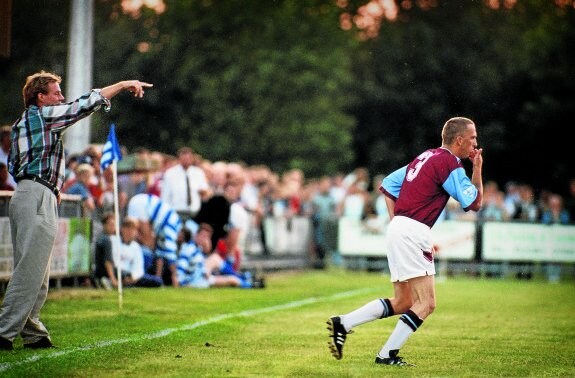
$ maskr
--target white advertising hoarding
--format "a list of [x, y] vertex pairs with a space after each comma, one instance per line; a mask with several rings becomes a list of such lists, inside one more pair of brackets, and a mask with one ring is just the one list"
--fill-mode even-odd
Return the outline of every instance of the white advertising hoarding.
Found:
[[490, 261], [522, 261], [545, 262], [575, 262], [575, 226], [530, 224], [524, 223], [510, 223], [488, 222], [483, 225], [482, 252], [482, 259]]

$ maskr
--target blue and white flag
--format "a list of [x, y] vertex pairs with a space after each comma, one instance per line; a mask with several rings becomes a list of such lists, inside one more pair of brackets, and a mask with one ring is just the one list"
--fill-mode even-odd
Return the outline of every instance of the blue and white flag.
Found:
[[111, 123], [109, 134], [106, 142], [104, 146], [101, 161], [101, 167], [103, 171], [114, 162], [122, 159], [122, 157], [119, 144], [118, 144], [115, 133], [115, 125]]

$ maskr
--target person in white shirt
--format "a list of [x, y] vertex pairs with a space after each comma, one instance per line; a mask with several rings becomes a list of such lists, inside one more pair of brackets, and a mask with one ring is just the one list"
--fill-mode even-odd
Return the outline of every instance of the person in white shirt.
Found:
[[162, 278], [145, 273], [144, 266], [144, 259], [142, 247], [136, 240], [138, 232], [138, 220], [128, 216], [123, 219], [120, 230], [120, 239], [115, 235], [110, 236], [112, 247], [112, 253], [115, 269], [119, 266], [121, 271], [122, 282], [125, 287], [135, 286], [142, 287], [158, 287], [162, 285]]
[[184, 147], [178, 151], [178, 156], [179, 164], [167, 169], [164, 175], [160, 197], [162, 201], [170, 205], [185, 221], [197, 214], [201, 206], [202, 200], [205, 199], [209, 192], [209, 185], [204, 171], [193, 164], [195, 159], [192, 148]]

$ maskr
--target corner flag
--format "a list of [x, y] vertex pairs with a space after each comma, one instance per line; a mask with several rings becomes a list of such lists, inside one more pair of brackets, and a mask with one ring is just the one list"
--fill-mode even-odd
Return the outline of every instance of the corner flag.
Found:
[[118, 295], [118, 303], [121, 311], [123, 304], [123, 294], [121, 270], [121, 266], [119, 258], [120, 254], [118, 242], [120, 240], [119, 225], [120, 225], [118, 199], [117, 166], [116, 162], [122, 159], [120, 148], [117, 141], [115, 133], [115, 125], [111, 123], [108, 138], [103, 148], [101, 160], [101, 167], [103, 171], [110, 166], [112, 166], [113, 177], [114, 211], [116, 227], [115, 233], [116, 238], [113, 244], [113, 256], [117, 256], [117, 258], [113, 258], [117, 269]]
[[120, 147], [117, 141], [115, 133], [115, 125], [111, 123], [109, 134], [106, 142], [103, 148], [102, 156], [101, 161], [101, 166], [102, 170], [104, 170], [113, 163], [112, 162], [121, 160], [122, 158]]

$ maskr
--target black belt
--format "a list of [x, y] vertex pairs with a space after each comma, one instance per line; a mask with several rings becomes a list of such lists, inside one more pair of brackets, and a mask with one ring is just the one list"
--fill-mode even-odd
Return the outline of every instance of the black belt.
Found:
[[19, 182], [23, 180], [30, 180], [38, 183], [43, 185], [49, 189], [58, 197], [60, 193], [59, 189], [55, 186], [53, 185], [49, 182], [37, 176], [33, 175], [25, 174], [27, 175], [20, 176], [16, 178], [16, 181]]

